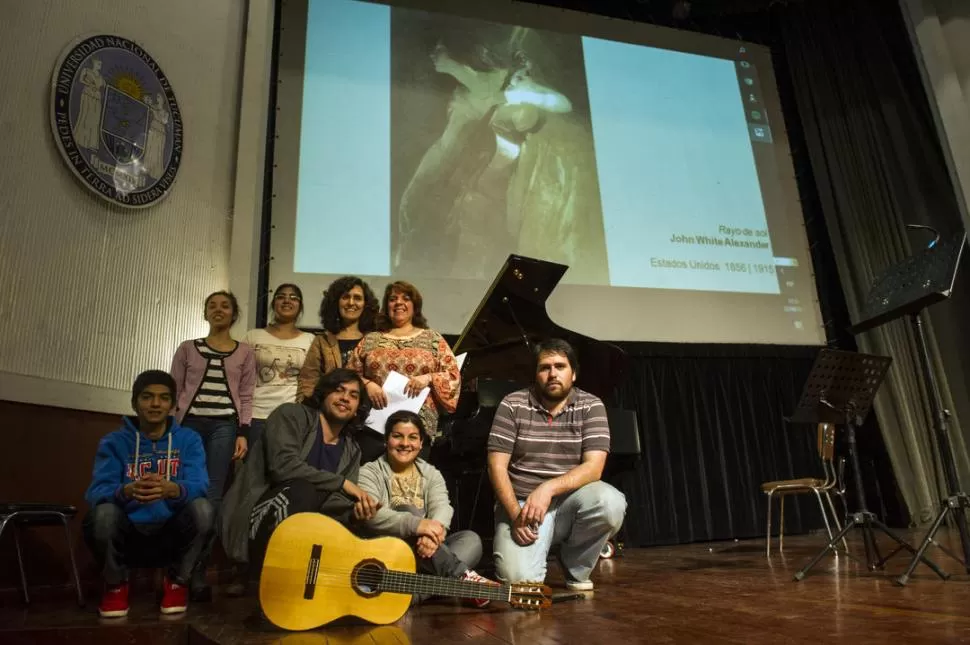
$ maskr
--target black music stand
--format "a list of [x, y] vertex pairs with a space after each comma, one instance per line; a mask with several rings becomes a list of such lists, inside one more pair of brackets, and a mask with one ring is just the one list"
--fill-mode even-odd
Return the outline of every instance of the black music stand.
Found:
[[[852, 528], [858, 527], [862, 529], [867, 562], [863, 563], [846, 551], [841, 552], [872, 570], [880, 568], [887, 559], [880, 556], [873, 529], [878, 529], [894, 540], [900, 547], [915, 553], [914, 549], [876, 518], [875, 514], [867, 509], [857, 448], [855, 428], [861, 425], [870, 410], [873, 399], [891, 363], [892, 358], [823, 348], [817, 357], [790, 422], [797, 423], [845, 425], [855, 483], [858, 510], [850, 514], [843, 529], [830, 540], [793, 579], [800, 582], [828, 551], [839, 553], [838, 544]], [[933, 562], [926, 562], [940, 574], [944, 575]]]
[[[927, 562], [923, 555], [931, 543], [962, 564], [970, 574], [970, 532], [967, 525], [966, 509], [970, 507], [970, 499], [961, 489], [949, 439], [947, 423], [949, 411], [945, 409], [936, 379], [932, 369], [921, 318], [922, 312], [926, 307], [946, 299], [951, 295], [966, 238], [966, 232], [958, 234], [943, 244], [936, 244], [888, 269], [874, 284], [863, 307], [862, 320], [851, 327], [851, 331], [857, 334], [903, 316], [908, 316], [914, 331], [922, 370], [929, 397], [939, 459], [942, 464], [948, 490], [947, 496], [941, 499], [939, 512], [905, 572], [894, 581], [899, 585], [905, 585], [920, 561]], [[949, 513], [954, 513], [964, 555], [963, 560], [935, 541], [935, 535]]]

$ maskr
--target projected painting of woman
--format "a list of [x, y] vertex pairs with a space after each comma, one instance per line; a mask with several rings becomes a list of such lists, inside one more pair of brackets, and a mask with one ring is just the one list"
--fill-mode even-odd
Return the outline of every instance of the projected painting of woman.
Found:
[[[573, 114], [573, 103], [567, 95], [535, 77], [535, 63], [521, 46], [528, 30], [517, 28], [503, 47], [476, 46], [463, 60], [438, 43], [429, 57], [436, 72], [454, 79], [455, 85], [448, 103], [446, 122], [439, 136], [428, 146], [404, 188], [397, 211], [397, 244], [394, 265], [397, 271], [461, 278], [491, 278], [510, 252], [571, 264], [570, 280], [588, 283], [608, 283], [605, 243], [589, 123]], [[501, 50], [513, 52], [505, 56], [496, 52]]]

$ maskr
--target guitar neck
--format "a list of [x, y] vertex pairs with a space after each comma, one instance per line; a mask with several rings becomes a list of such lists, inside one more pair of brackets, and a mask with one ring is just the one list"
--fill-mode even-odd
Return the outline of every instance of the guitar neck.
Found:
[[511, 589], [509, 585], [498, 585], [446, 578], [423, 574], [417, 574], [398, 571], [386, 570], [382, 573], [380, 585], [382, 591], [396, 593], [485, 599], [508, 602], [511, 597]]

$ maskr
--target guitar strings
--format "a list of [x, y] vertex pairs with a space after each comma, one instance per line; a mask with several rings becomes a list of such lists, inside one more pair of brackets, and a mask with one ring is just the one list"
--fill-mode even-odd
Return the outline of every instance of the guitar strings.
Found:
[[[354, 573], [356, 568], [330, 567], [319, 567], [315, 584], [322, 587], [341, 587], [352, 586], [355, 578], [359, 585], [370, 587], [378, 591], [394, 593], [419, 593], [442, 594], [451, 591], [450, 595], [501, 600], [507, 600], [511, 595], [511, 587], [507, 585], [493, 585], [457, 579], [439, 578], [425, 574], [363, 568]], [[294, 581], [287, 584], [294, 587], [304, 587], [308, 582], [304, 577], [303, 581]], [[388, 586], [407, 587], [408, 591], [388, 590]], [[292, 572], [292, 568], [276, 567]], [[273, 568], [271, 563], [267, 563], [267, 568]]]
[[[487, 598], [499, 600], [509, 599], [508, 587], [455, 579], [438, 579], [428, 576], [429, 580], [419, 578], [420, 574], [399, 574], [390, 572], [384, 573], [376, 572], [362, 572], [356, 575], [358, 586], [369, 587], [376, 591], [394, 593], [426, 593], [444, 595], [459, 595], [464, 597]], [[315, 585], [321, 587], [342, 587], [353, 586], [354, 574], [348, 570], [343, 572], [324, 573], [317, 576]], [[308, 581], [290, 581], [289, 586], [301, 588], [306, 586]]]

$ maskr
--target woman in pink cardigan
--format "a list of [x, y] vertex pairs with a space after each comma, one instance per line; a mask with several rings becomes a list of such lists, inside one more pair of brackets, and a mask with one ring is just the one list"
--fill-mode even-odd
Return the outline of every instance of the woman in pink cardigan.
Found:
[[[207, 497], [218, 516], [232, 461], [244, 458], [248, 450], [248, 436], [252, 415], [252, 402], [255, 385], [255, 357], [251, 346], [233, 340], [228, 331], [239, 316], [238, 304], [234, 295], [226, 291], [217, 291], [205, 299], [204, 317], [209, 324], [209, 334], [204, 338], [187, 340], [180, 344], [173, 359], [171, 373], [177, 384], [177, 403], [175, 414], [180, 424], [194, 430], [200, 435], [205, 449], [209, 483]], [[205, 557], [193, 581], [193, 597], [205, 593], [204, 577]]]

